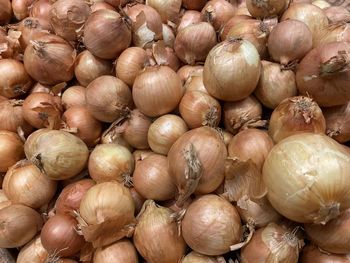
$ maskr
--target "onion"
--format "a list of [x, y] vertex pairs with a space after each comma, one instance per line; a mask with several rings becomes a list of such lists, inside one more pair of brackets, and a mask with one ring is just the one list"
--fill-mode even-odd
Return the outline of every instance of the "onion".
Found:
[[266, 121], [261, 121], [262, 113], [262, 107], [258, 100], [256, 100], [254, 96], [250, 96], [242, 100], [234, 102], [225, 102], [223, 107], [224, 119], [224, 125], [227, 130], [234, 134], [235, 134], [241, 130], [252, 127], [260, 127], [265, 125]]
[[345, 7], [341, 6], [333, 6], [326, 8], [323, 10], [327, 17], [330, 23], [332, 24], [340, 22], [349, 22], [350, 20], [350, 13]]
[[131, 20], [132, 21], [133, 41], [134, 45], [140, 47], [145, 48], [150, 47], [156, 41], [162, 39], [162, 19], [160, 15], [153, 7], [147, 5], [137, 4], [133, 4], [127, 5], [124, 9], [124, 11]]
[[95, 79], [103, 75], [111, 75], [112, 71], [112, 65], [109, 61], [101, 59], [95, 56], [88, 50], [84, 50], [84, 51], [80, 53], [77, 57], [75, 61], [75, 66], [74, 70], [76, 78], [82, 86], [87, 86]]
[[44, 30], [44, 28], [41, 24], [39, 19], [30, 17], [24, 19], [20, 22], [17, 30], [21, 33], [19, 40], [21, 47], [24, 50], [30, 43], [30, 41], [36, 40], [36, 39], [49, 34], [48, 30]]
[[195, 91], [200, 91], [200, 92], [208, 94], [203, 82], [203, 74], [201, 73], [193, 73], [187, 80], [184, 87], [186, 92]]
[[148, 142], [152, 150], [156, 153], [167, 155], [171, 147], [179, 137], [185, 133], [188, 129], [186, 124], [183, 119], [175, 115], [168, 114], [162, 116], [158, 118], [153, 122], [149, 128], [148, 133]]
[[175, 197], [176, 188], [172, 181], [171, 175], [169, 174], [168, 167], [168, 162], [166, 157], [162, 155], [157, 154], [153, 154], [139, 162], [134, 172], [133, 177], [133, 184], [136, 191], [142, 196], [146, 199], [150, 199], [159, 201], [163, 201], [168, 200]]
[[90, 179], [83, 179], [76, 182], [70, 184], [65, 187], [60, 194], [57, 199], [55, 205], [55, 210], [57, 214], [70, 214], [74, 211], [76, 211], [79, 209], [81, 200], [85, 194], [91, 187], [95, 185], [94, 181]]
[[[0, 190], [0, 211], [3, 207], [4, 208], [8, 206], [12, 205], [12, 203], [5, 194], [3, 190], [1, 188]], [[3, 177], [1, 175], [1, 181], [2, 181], [3, 181]], [[2, 182], [1, 183], [2, 186]]]
[[172, 28], [169, 26], [165, 24], [162, 24], [162, 29], [163, 41], [165, 45], [166, 46], [172, 48], [174, 47], [175, 35]]
[[157, 66], [153, 67], [148, 67], [137, 76], [134, 82], [132, 96], [133, 94], [133, 99], [136, 106], [141, 112], [150, 117], [156, 117], [170, 112], [176, 108], [179, 103], [184, 92], [181, 81], [177, 74], [168, 66]]
[[[292, 62], [301, 60], [312, 48], [312, 37], [311, 32], [306, 24], [302, 22], [297, 20], [289, 19], [290, 20], [283, 21], [276, 25], [270, 34], [268, 40], [268, 47], [269, 53], [274, 61], [281, 63], [283, 65], [287, 65]], [[293, 32], [290, 34], [286, 34], [286, 32]], [[294, 48], [298, 45], [298, 49]]]
[[128, 149], [123, 146], [116, 144], [102, 144], [96, 146], [92, 152], [90, 156], [88, 165], [90, 177], [97, 182], [112, 181], [117, 181], [126, 185], [130, 185], [131, 176], [133, 173], [135, 164], [134, 163], [134, 159], [131, 153]]
[[60, 125], [60, 120], [62, 109], [60, 97], [52, 95], [48, 93], [40, 92], [30, 94], [24, 101], [23, 104], [23, 116], [26, 121], [32, 126], [39, 129], [44, 127], [48, 127], [58, 129]]
[[160, 15], [162, 19], [163, 23], [167, 23], [168, 21], [175, 22], [178, 20], [179, 15], [182, 2], [182, 0], [146, 0], [146, 5], [148, 5], [154, 8]]
[[22, 95], [27, 93], [32, 86], [32, 81], [25, 69], [22, 63], [16, 60], [12, 59], [0, 59], [0, 72], [2, 72], [2, 76], [0, 79], [0, 95], [9, 98], [14, 98]]
[[52, 6], [49, 14], [50, 20], [51, 25], [56, 35], [60, 36], [68, 41], [72, 41], [77, 40], [81, 33], [83, 27], [91, 12], [90, 8], [88, 4], [82, 0], [57, 0]]
[[49, 255], [48, 253], [42, 245], [40, 236], [37, 236], [20, 250], [20, 251], [17, 258], [17, 263], [25, 263], [29, 262], [36, 263], [42, 263], [46, 261]]
[[93, 263], [105, 263], [109, 262], [118, 263], [138, 263], [138, 255], [136, 250], [133, 244], [127, 239], [123, 239], [119, 241], [108, 246], [102, 248], [98, 248], [94, 253]]
[[[230, 19], [227, 22], [220, 31], [219, 33], [220, 39], [224, 40], [227, 39], [227, 36], [231, 29], [239, 24], [244, 25], [242, 22], [246, 20], [252, 21], [256, 21], [258, 20], [253, 20], [251, 16], [247, 15], [237, 15], [237, 14]], [[249, 28], [250, 30], [250, 27]]]
[[[259, 80], [261, 67], [259, 55], [255, 47], [248, 41], [240, 39], [229, 39], [215, 46], [209, 53], [204, 66], [203, 79], [204, 84], [209, 94], [218, 99], [226, 101], [234, 101], [241, 100], [249, 96], [255, 89]], [[238, 68], [237, 65], [241, 65]], [[251, 76], [248, 78], [245, 76]]]
[[196, 66], [186, 65], [182, 67], [177, 71], [177, 73], [180, 78], [183, 84], [184, 83], [185, 83], [189, 77], [193, 74], [202, 73], [203, 71], [203, 66]]
[[87, 107], [92, 115], [99, 121], [108, 122], [112, 122], [123, 116], [128, 109], [132, 107], [132, 97], [131, 92], [129, 88], [124, 82], [119, 79], [112, 76], [101, 76], [91, 82], [86, 89], [86, 99]]
[[304, 248], [300, 257], [300, 263], [311, 263], [315, 262], [322, 263], [328, 263], [332, 262], [337, 263], [349, 263], [350, 261], [350, 256], [348, 255], [340, 255], [323, 252], [318, 248], [314, 246], [310, 245], [309, 245]]
[[53, 197], [56, 191], [57, 183], [49, 179], [43, 174], [40, 171], [35, 165], [27, 161], [21, 161], [9, 168], [5, 176], [2, 187], [7, 197], [14, 203], [22, 204], [35, 209], [47, 204], [48, 204]]
[[296, 72], [297, 88], [301, 94], [307, 94], [313, 98], [317, 102], [319, 106], [325, 106], [325, 107], [341, 105], [347, 103], [350, 99], [350, 94], [348, 90], [350, 83], [350, 71], [344, 70], [348, 62], [347, 53], [350, 52], [350, 43], [342, 42], [334, 42], [323, 45], [312, 50], [307, 54], [301, 62]]
[[95, 2], [91, 7], [91, 13], [95, 12], [102, 9], [108, 9], [114, 11], [116, 11], [116, 9], [111, 5], [105, 2]]
[[302, 133], [288, 137], [275, 146], [270, 152], [265, 161], [263, 169], [263, 178], [268, 190], [268, 198], [274, 208], [282, 215], [296, 222], [307, 223], [325, 224], [330, 220], [337, 217], [339, 213], [350, 207], [349, 190], [348, 180], [346, 171], [350, 168], [350, 156], [348, 151], [344, 147], [325, 135], [309, 133]]
[[1, 0], [0, 3], [0, 11], [0, 25], [4, 25], [10, 22], [12, 15], [12, 9], [11, 2], [8, 0]]
[[223, 182], [224, 176], [224, 163], [227, 156], [227, 151], [223, 140], [215, 129], [208, 127], [201, 127], [189, 131], [182, 135], [172, 146], [168, 154], [169, 170], [178, 189], [179, 193], [177, 201], [177, 205], [181, 206], [192, 193], [199, 194], [205, 194], [213, 192]]
[[187, 91], [180, 102], [179, 106], [179, 110], [182, 117], [190, 129], [206, 126], [215, 127], [219, 125], [221, 117], [221, 107], [219, 102], [208, 94], [200, 91]]
[[130, 188], [130, 192], [132, 196], [135, 206], [135, 215], [137, 215], [141, 210], [143, 205], [146, 200], [134, 189], [136, 188]]
[[297, 90], [295, 76], [294, 71], [290, 70], [283, 67], [279, 64], [263, 60], [262, 63], [262, 68], [260, 77], [259, 82], [256, 89], [255, 88], [254, 94], [264, 106], [274, 110], [283, 100], [297, 95]]
[[176, 72], [179, 68], [181, 63], [175, 52], [172, 48], [165, 46], [164, 42], [162, 41], [158, 41], [157, 43], [153, 45], [152, 50], [153, 48], [153, 56], [156, 61], [158, 65], [166, 65], [168, 66]]
[[186, 11], [185, 11], [177, 27], [177, 31], [179, 32], [189, 26], [197, 24], [203, 21], [202, 15], [200, 12], [192, 10], [188, 10]]
[[[31, 94], [34, 93], [40, 92], [49, 93], [53, 92], [53, 87], [49, 85], [44, 85], [38, 82], [37, 82], [31, 90], [30, 92]], [[58, 84], [58, 86], [59, 86], [63, 84]]]
[[267, 226], [256, 231], [253, 236], [250, 242], [246, 246], [242, 248], [241, 253], [241, 259], [242, 263], [249, 263], [274, 261], [277, 262], [294, 263], [298, 262], [299, 252], [303, 246], [303, 241], [298, 239], [296, 235], [295, 231], [291, 232], [278, 225], [274, 223], [272, 223]]
[[18, 204], [16, 205], [11, 205], [0, 210], [0, 220], [1, 224], [0, 239], [0, 247], [5, 248], [13, 248], [22, 246], [29, 242], [37, 233], [41, 228], [42, 224], [42, 220], [40, 214], [31, 208], [27, 207], [23, 205]]
[[62, 131], [41, 129], [31, 134], [28, 138], [24, 146], [27, 159], [33, 162], [52, 180], [62, 180], [71, 178], [77, 175], [85, 168], [89, 154], [88, 149], [84, 142], [77, 137], [69, 133]]
[[8, 131], [0, 131], [0, 172], [6, 172], [10, 166], [14, 165], [16, 163], [24, 157], [23, 150], [23, 144], [20, 138], [16, 133]]
[[49, 14], [51, 9], [52, 3], [49, 1], [51, 0], [36, 0], [30, 8], [30, 17], [33, 17], [39, 19], [41, 24], [45, 30], [50, 30], [52, 29], [49, 18]]
[[36, 0], [12, 0], [12, 10], [17, 20], [21, 20], [29, 16], [29, 8], [33, 3]]
[[124, 50], [130, 45], [131, 41], [131, 32], [128, 25], [124, 19], [116, 12], [111, 10], [106, 9], [102, 9], [95, 12], [90, 15], [85, 24], [84, 31], [84, 43], [87, 49], [94, 55], [103, 59], [114, 59]]
[[182, 0], [182, 5], [187, 9], [196, 10], [200, 11], [205, 5], [207, 1], [208, 0]]
[[162, 263], [180, 262], [180, 261], [184, 254], [186, 249], [186, 245], [182, 237], [178, 232], [178, 225], [172, 217], [172, 212], [170, 209], [159, 206], [152, 200], [149, 200], [144, 203], [143, 209], [138, 216], [138, 220], [133, 237], [134, 244], [137, 250], [148, 263], [153, 263], [164, 262]]
[[336, 140], [341, 143], [344, 143], [350, 140], [350, 129], [349, 125], [350, 121], [350, 102], [347, 102], [349, 103], [343, 105], [324, 109], [323, 111], [325, 119], [326, 119], [326, 133], [332, 138]]
[[66, 109], [77, 106], [86, 106], [86, 102], [85, 95], [86, 90], [84, 87], [80, 86], [73, 86], [71, 87], [70, 87], [64, 91], [61, 98], [62, 102], [62, 104], [65, 108]]
[[327, 43], [336, 42], [342, 42], [342, 41], [346, 42], [350, 42], [350, 25], [349, 23], [345, 23], [339, 22], [341, 23], [332, 24], [327, 27], [322, 31], [321, 30], [315, 39], [314, 43], [314, 47], [317, 47]]
[[298, 133], [302, 132], [325, 133], [326, 129], [326, 122], [321, 109], [311, 98], [302, 96], [298, 96], [285, 99], [276, 107], [271, 116], [269, 124], [269, 134], [273, 140], [277, 143], [285, 138]]
[[20, 43], [19, 45], [20, 32], [13, 30], [9, 30], [9, 31], [8, 35], [4, 28], [3, 30], [0, 26], [0, 57], [1, 59], [8, 58], [18, 58], [19, 56], [18, 52], [20, 51]]
[[222, 26], [231, 18], [235, 15], [236, 9], [236, 7], [232, 5], [232, 4], [225, 0], [211, 0], [206, 3], [202, 10], [202, 14], [204, 18], [205, 17], [207, 21], [211, 23], [216, 31], [219, 31]]
[[241, 238], [242, 232], [240, 218], [234, 206], [224, 199], [218, 196], [210, 194], [202, 196], [190, 204], [182, 221], [181, 225], [183, 238], [192, 250], [209, 256], [221, 255], [230, 251], [230, 246], [239, 242]]
[[[182, 263], [214, 263], [225, 262], [221, 257], [219, 258], [212, 257], [203, 255], [193, 251], [191, 252], [185, 256], [181, 262]], [[220, 260], [222, 260], [222, 261], [218, 261]]]
[[135, 205], [129, 190], [117, 182], [104, 182], [91, 187], [84, 196], [81, 202], [79, 211], [81, 217], [79, 222], [86, 241], [93, 243], [94, 247], [99, 247], [108, 245], [125, 237], [128, 233], [128, 224], [134, 223], [134, 215]]
[[116, 8], [120, 7], [118, 6], [123, 6], [130, 2], [130, 0], [106, 0], [105, 2], [111, 5]]
[[64, 127], [67, 131], [71, 132], [76, 136], [80, 138], [87, 146], [94, 146], [99, 142], [102, 131], [102, 126], [100, 122], [93, 117], [85, 106], [73, 106], [66, 110], [61, 118], [64, 122]]
[[104, 144], [115, 144], [126, 147], [130, 152], [134, 151], [133, 147], [129, 145], [119, 132], [119, 126], [115, 126], [115, 123], [111, 123], [113, 124], [102, 134], [101, 139], [101, 143]]
[[217, 43], [216, 37], [216, 33], [213, 27], [209, 23], [205, 22], [201, 22], [193, 25], [189, 25], [183, 29], [179, 31], [176, 37], [174, 45], [175, 52], [182, 62], [192, 65], [199, 61], [204, 61], [207, 56], [209, 52]]
[[83, 237], [79, 235], [76, 231], [77, 221], [72, 217], [68, 215], [61, 214], [57, 214], [50, 218], [44, 225], [41, 232], [41, 240], [43, 247], [47, 250], [50, 255], [54, 254], [60, 257], [71, 256], [80, 251], [85, 242]]
[[26, 49], [24, 55], [24, 59], [23, 59], [25, 68], [29, 75], [42, 84], [54, 85], [63, 82], [71, 80], [74, 74], [74, 63], [76, 52], [67, 42], [60, 37], [55, 35], [49, 34], [36, 39], [29, 44]]
[[139, 47], [130, 47], [123, 51], [119, 57], [116, 62], [116, 74], [118, 78], [119, 78], [123, 81], [130, 86], [132, 86], [134, 82], [136, 77], [146, 65], [148, 62], [148, 58], [147, 54], [145, 50]]
[[331, 6], [331, 4], [324, 0], [316, 0], [312, 2], [312, 4], [317, 6], [321, 8], [322, 9], [323, 9], [327, 8]]
[[263, 19], [269, 17], [278, 16], [287, 8], [289, 4], [289, 0], [273, 0], [271, 1], [247, 0], [246, 3], [247, 8], [249, 12], [253, 17]]

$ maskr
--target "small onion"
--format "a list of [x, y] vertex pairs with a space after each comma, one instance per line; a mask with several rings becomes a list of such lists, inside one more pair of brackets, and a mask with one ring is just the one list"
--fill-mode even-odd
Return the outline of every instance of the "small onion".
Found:
[[187, 126], [183, 119], [175, 115], [168, 114], [162, 116], [158, 118], [153, 122], [149, 128], [148, 133], [148, 142], [152, 150], [156, 153], [167, 155], [171, 147], [179, 137], [189, 130], [188, 129]]
[[62, 105], [66, 108], [64, 109], [69, 109], [70, 107], [81, 106], [86, 106], [86, 102], [85, 95], [86, 90], [84, 87], [80, 86], [73, 86], [71, 87], [70, 87], [64, 91], [61, 98], [62, 102]]
[[263, 19], [268, 17], [279, 16], [286, 8], [289, 4], [289, 0], [271, 0], [267, 1], [247, 0], [246, 3], [247, 8], [249, 12], [253, 17]]
[[29, 75], [42, 84], [46, 84], [53, 85], [71, 80], [74, 75], [74, 63], [76, 52], [71, 46], [70, 44], [60, 37], [52, 34], [48, 34], [36, 39], [36, 40], [30, 42], [25, 51], [23, 60], [25, 68]]
[[296, 222], [307, 223], [325, 224], [332, 219], [337, 217], [341, 212], [350, 207], [349, 188], [350, 180], [346, 177], [350, 176], [346, 171], [350, 168], [350, 154], [344, 147], [326, 135], [310, 133], [301, 133], [288, 137], [275, 146], [270, 152], [265, 161], [263, 169], [263, 178], [268, 190], [268, 198], [272, 206], [282, 215]]
[[177, 73], [180, 78], [183, 84], [184, 83], [185, 83], [189, 77], [193, 74], [202, 73], [203, 71], [203, 66], [196, 66], [186, 65], [182, 67], [177, 71]]
[[350, 261], [350, 257], [349, 255], [329, 254], [331, 253], [321, 251], [320, 249], [312, 245], [309, 245], [304, 248], [300, 257], [300, 263], [312, 263], [316, 262], [321, 263], [349, 263]]
[[29, 262], [34, 263], [42, 263], [46, 261], [49, 255], [45, 248], [42, 245], [40, 236], [37, 236], [31, 241], [22, 248], [19, 253], [17, 259], [16, 263], [25, 263]]
[[43, 247], [47, 250], [49, 254], [54, 254], [59, 257], [71, 256], [75, 254], [80, 251], [85, 242], [83, 237], [79, 235], [76, 231], [77, 222], [72, 216], [62, 214], [58, 214], [51, 217], [44, 225], [41, 232], [41, 240]]
[[198, 11], [202, 10], [202, 9], [205, 5], [207, 1], [208, 0], [182, 0], [182, 4], [186, 9], [193, 10], [198, 10]]
[[181, 225], [183, 238], [186, 242], [194, 251], [211, 256], [221, 255], [230, 251], [230, 246], [240, 242], [242, 232], [240, 218], [234, 206], [224, 199], [218, 196], [211, 194], [202, 196], [190, 204], [182, 221]]
[[32, 81], [26, 70], [22, 63], [16, 60], [12, 59], [0, 59], [0, 72], [2, 73], [2, 77], [0, 79], [0, 95], [9, 98], [14, 98], [26, 94], [28, 90], [32, 87]]
[[202, 15], [200, 12], [192, 10], [189, 10], [185, 11], [177, 27], [177, 31], [179, 32], [183, 29], [189, 26], [194, 25], [203, 21]]
[[84, 31], [84, 43], [87, 49], [94, 55], [103, 59], [114, 59], [125, 49], [130, 45], [131, 41], [131, 32], [128, 25], [125, 21], [117, 12], [110, 10], [106, 9], [102, 9], [95, 12], [90, 15], [85, 24]]
[[9, 23], [12, 17], [12, 10], [11, 1], [7, 0], [1, 0], [0, 3], [0, 25], [4, 25]]
[[16, 163], [24, 157], [23, 152], [23, 143], [20, 138], [16, 133], [8, 131], [0, 131], [0, 172], [6, 172], [8, 169], [10, 167]]
[[111, 5], [105, 2], [96, 2], [91, 5], [91, 13], [95, 12], [102, 9], [108, 9], [114, 11], [116, 11], [116, 9]]
[[44, 30], [44, 28], [41, 24], [40, 20], [36, 18], [29, 17], [24, 19], [20, 22], [17, 30], [22, 33], [19, 39], [19, 40], [21, 47], [24, 50], [30, 43], [30, 41], [36, 40], [36, 39], [49, 34], [48, 30]]
[[[261, 66], [259, 54], [253, 44], [245, 40], [239, 39], [229, 39], [215, 46], [209, 53], [205, 62], [203, 74], [203, 82], [209, 94], [218, 99], [226, 101], [234, 101], [241, 100], [249, 96], [253, 92], [257, 85], [260, 77]], [[241, 65], [238, 68], [237, 65]], [[248, 78], [245, 76], [251, 76]]]
[[160, 15], [162, 19], [163, 23], [167, 23], [168, 21], [175, 22], [177, 21], [179, 15], [182, 2], [182, 0], [146, 0], [146, 5], [148, 5], [154, 8]]
[[124, 82], [117, 78], [112, 76], [101, 76], [91, 82], [86, 89], [86, 99], [87, 107], [92, 115], [98, 120], [104, 122], [112, 122], [116, 120], [122, 116], [128, 108], [131, 108], [132, 104], [132, 96], [131, 92], [129, 88]]
[[93, 262], [96, 263], [109, 263], [107, 262], [114, 263], [138, 263], [138, 255], [136, 250], [132, 242], [131, 242], [127, 239], [123, 239], [119, 241], [108, 246], [102, 248], [98, 248], [94, 253]]
[[13, 13], [17, 20], [21, 20], [29, 16], [29, 7], [33, 4], [35, 0], [12, 0], [12, 9]]
[[216, 31], [220, 30], [220, 29], [228, 20], [234, 16], [236, 11], [236, 7], [227, 1], [225, 0], [211, 0], [206, 3], [202, 10], [202, 14], [204, 18], [205, 17], [207, 21], [211, 23]]
[[323, 10], [327, 17], [330, 23], [333, 24], [340, 22], [349, 22], [350, 20], [350, 13], [345, 7], [341, 6], [333, 6], [326, 8]]
[[138, 223], [136, 226], [133, 237], [133, 241], [136, 248], [143, 258], [149, 263], [157, 263], [161, 262], [164, 263], [179, 262], [185, 253], [186, 245], [182, 237], [178, 232], [178, 226], [171, 216], [172, 212], [170, 209], [159, 206], [152, 200], [149, 200], [145, 202], [142, 212], [138, 216]]
[[22, 246], [29, 242], [37, 233], [41, 228], [43, 223], [40, 214], [33, 209], [23, 205], [18, 204], [16, 205], [11, 205], [0, 210], [0, 220], [1, 224], [0, 237], [0, 247], [5, 248], [13, 248]]
[[260, 77], [259, 82], [254, 92], [254, 94], [264, 106], [273, 109], [277, 107], [283, 100], [297, 95], [297, 90], [295, 77], [295, 73], [291, 70], [285, 69], [279, 64], [263, 60], [262, 63], [262, 68]]
[[133, 177], [133, 184], [136, 191], [142, 196], [146, 199], [150, 199], [158, 201], [163, 201], [168, 200], [175, 197], [176, 188], [172, 181], [171, 175], [169, 174], [168, 167], [168, 162], [166, 157], [162, 155], [157, 154], [153, 154], [139, 162], [134, 172]]
[[137, 76], [134, 83], [132, 93], [135, 105], [144, 114], [151, 117], [156, 117], [170, 112], [176, 108], [179, 103], [184, 92], [181, 81], [177, 74], [168, 66], [157, 66], [153, 67], [148, 67]]
[[24, 146], [27, 159], [34, 162], [51, 180], [62, 180], [71, 178], [77, 175], [85, 168], [88, 158], [89, 153], [87, 147], [83, 141], [77, 137], [67, 132], [62, 131], [42, 129], [31, 134], [28, 138]]
[[111, 75], [112, 71], [112, 65], [109, 61], [101, 59], [95, 56], [88, 50], [84, 50], [84, 51], [80, 53], [77, 57], [75, 61], [75, 66], [74, 70], [76, 78], [81, 85], [86, 87], [95, 79], [103, 75]]
[[220, 262], [216, 259], [218, 258], [203, 255], [193, 251], [188, 254], [182, 259], [181, 263], [218, 263]]
[[52, 29], [49, 18], [49, 13], [51, 9], [52, 3], [49, 1], [51, 0], [38, 0], [34, 2], [30, 9], [30, 17], [33, 17], [39, 19], [41, 24], [45, 30], [50, 30]]
[[341, 143], [344, 143], [350, 140], [350, 125], [349, 127], [350, 119], [350, 102], [347, 102], [349, 103], [340, 106], [332, 107], [324, 109], [323, 110], [324, 116], [326, 120], [326, 131], [327, 135]]
[[134, 159], [131, 153], [128, 149], [123, 146], [116, 144], [102, 144], [96, 146], [90, 155], [88, 166], [90, 175], [96, 182], [113, 181], [117, 181], [126, 185], [130, 184], [131, 176], [134, 170]]
[[204, 85], [203, 80], [203, 74], [201, 73], [193, 73], [187, 80], [185, 83], [184, 87], [186, 92], [195, 91], [199, 91], [205, 93], [209, 94], [208, 93]]

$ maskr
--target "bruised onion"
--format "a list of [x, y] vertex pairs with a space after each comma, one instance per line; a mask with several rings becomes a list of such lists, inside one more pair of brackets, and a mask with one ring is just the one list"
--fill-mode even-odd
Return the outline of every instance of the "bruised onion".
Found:
[[327, 8], [326, 8], [323, 10], [331, 24], [337, 23], [340, 22], [349, 22], [350, 20], [350, 13], [345, 7], [341, 6], [332, 6]]
[[35, 0], [13, 0], [11, 1], [12, 5], [12, 9], [13, 13], [17, 20], [21, 20], [29, 16], [29, 7], [33, 4]]
[[175, 22], [177, 21], [179, 15], [182, 2], [182, 0], [146, 0], [146, 5], [148, 5], [154, 8], [160, 15], [162, 19], [163, 23], [167, 23], [168, 21]]
[[318, 247], [311, 245], [309, 245], [304, 248], [300, 257], [300, 263], [311, 263], [315, 262], [322, 263], [328, 263], [332, 262], [339, 263], [349, 263], [350, 261], [350, 257], [349, 255], [331, 254], [327, 252], [323, 251], [321, 251]]
[[23, 143], [20, 138], [16, 133], [8, 131], [0, 131], [0, 172], [6, 172], [8, 169], [10, 167], [16, 163], [23, 158]]
[[350, 125], [349, 127], [350, 119], [350, 104], [349, 102], [345, 104], [340, 106], [332, 107], [323, 109], [324, 116], [326, 120], [326, 131], [327, 135], [341, 143], [344, 143], [350, 140]]
[[287, 8], [289, 4], [289, 0], [275, 0], [263, 1], [251, 0], [247, 0], [246, 3], [247, 8], [249, 12], [253, 17], [263, 19], [269, 17], [278, 16]]
[[36, 18], [29, 17], [24, 19], [20, 22], [17, 30], [22, 33], [19, 39], [19, 40], [21, 47], [24, 50], [30, 43], [30, 41], [36, 40], [36, 39], [48, 34], [50, 33], [46, 30], [44, 28], [41, 24], [40, 20]]
[[192, 10], [188, 10], [186, 11], [185, 11], [177, 27], [177, 31], [179, 32], [189, 26], [194, 25], [203, 21], [202, 15], [200, 12]]
[[0, 25], [4, 25], [10, 22], [10, 21], [12, 17], [12, 10], [11, 1], [7, 0], [1, 0], [0, 3]]
[[242, 233], [240, 218], [234, 206], [224, 199], [218, 196], [210, 194], [202, 196], [190, 204], [181, 223], [182, 235], [187, 244], [195, 251], [203, 254], [212, 256], [221, 255], [230, 251], [230, 246], [234, 245], [240, 241]]
[[182, 0], [182, 4], [186, 9], [193, 10], [198, 10], [200, 11], [205, 5], [207, 1], [208, 0]]
[[236, 7], [227, 1], [225, 0], [211, 0], [206, 3], [202, 10], [202, 14], [204, 18], [213, 25], [214, 29], [217, 31], [231, 18], [235, 15]]
[[36, 263], [42, 263], [46, 261], [49, 255], [45, 248], [42, 245], [40, 236], [38, 236], [33, 239], [21, 249], [18, 255], [16, 263], [25, 263], [29, 261], [29, 262]]
[[108, 246], [102, 248], [98, 248], [94, 253], [93, 260], [94, 263], [105, 263], [109, 262], [118, 263], [138, 263], [138, 255], [136, 250], [132, 242], [131, 242], [127, 239], [123, 239], [121, 240], [116, 242]]
[[65, 109], [69, 109], [70, 107], [74, 107], [85, 106], [86, 104], [85, 94], [86, 90], [84, 87], [80, 86], [74, 86], [70, 87], [64, 91], [61, 98], [62, 104], [65, 108]]
[[180, 78], [183, 84], [184, 83], [185, 83], [189, 77], [193, 74], [202, 73], [203, 71], [203, 66], [197, 65], [199, 66], [184, 65], [186, 66], [181, 67], [177, 72], [177, 73]]
[[49, 14], [52, 4], [50, 1], [51, 0], [38, 0], [34, 2], [30, 9], [30, 17], [33, 17], [39, 19], [40, 23], [46, 31], [47, 30], [51, 30], [52, 28], [50, 23]]

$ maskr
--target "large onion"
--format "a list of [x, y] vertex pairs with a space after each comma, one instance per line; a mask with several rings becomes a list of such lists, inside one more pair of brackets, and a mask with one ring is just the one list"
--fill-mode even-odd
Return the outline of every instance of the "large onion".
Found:
[[8, 131], [0, 131], [0, 172], [6, 172], [10, 166], [14, 165], [15, 163], [23, 158], [23, 143], [20, 138], [16, 133]]
[[348, 255], [331, 254], [322, 251], [318, 248], [314, 246], [310, 245], [304, 248], [300, 257], [300, 263], [312, 263], [316, 262], [321, 263], [349, 263], [350, 261], [350, 256]]
[[98, 248], [94, 253], [93, 262], [96, 263], [138, 263], [138, 255], [136, 250], [133, 244], [127, 239], [123, 239], [119, 241], [108, 246], [102, 248]]
[[350, 140], [350, 102], [346, 103], [346, 104], [339, 106], [327, 108], [323, 110], [324, 115], [326, 120], [326, 131], [329, 136], [341, 143], [342, 143], [346, 142]]

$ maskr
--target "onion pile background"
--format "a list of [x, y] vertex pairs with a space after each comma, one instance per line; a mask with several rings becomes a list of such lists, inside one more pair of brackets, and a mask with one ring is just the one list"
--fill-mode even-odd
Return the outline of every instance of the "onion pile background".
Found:
[[331, 6], [330, 1], [293, 0], [150, 0], [142, 1], [112, 0], [87, 2], [82, 0], [0, 0], [0, 262], [9, 263], [138, 263], [255, 263], [259, 262], [310, 263], [350, 263], [350, 74], [350, 13], [344, 4]]

